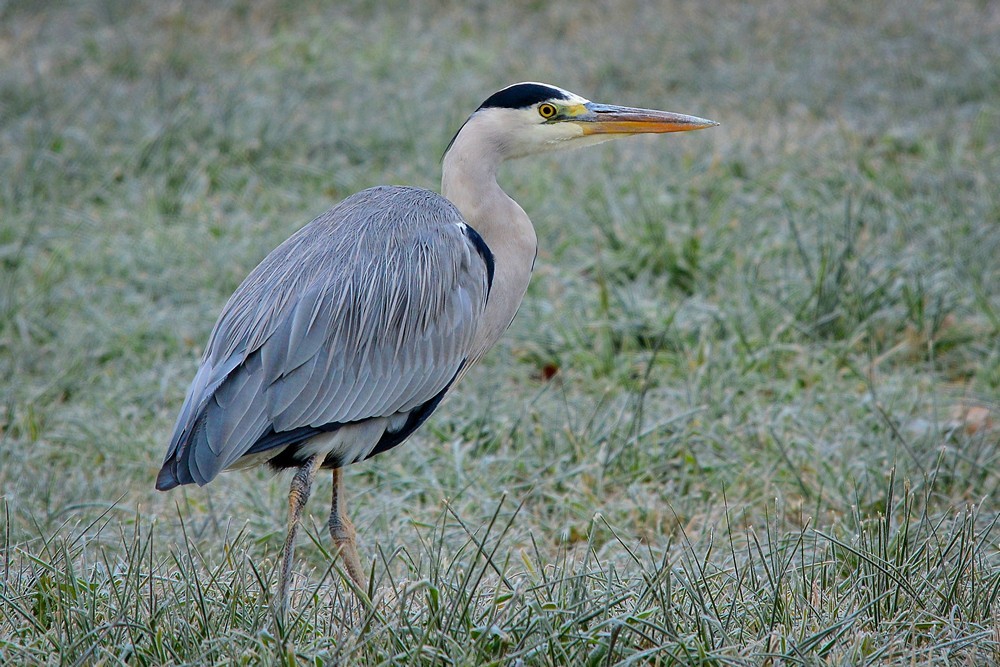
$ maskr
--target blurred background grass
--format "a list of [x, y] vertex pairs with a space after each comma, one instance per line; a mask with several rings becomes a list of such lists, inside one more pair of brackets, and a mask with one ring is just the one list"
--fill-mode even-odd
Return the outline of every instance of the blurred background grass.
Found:
[[[717, 564], [720, 583], [704, 569], [690, 576], [728, 604], [759, 594], [784, 604], [767, 622], [750, 622], [750, 612], [719, 614], [722, 633], [676, 627], [671, 641], [700, 646], [705, 660], [756, 661], [769, 654], [838, 662], [997, 658], [998, 402], [1000, 398], [1000, 7], [996, 2], [723, 2], [473, 3], [95, 2], [0, 2], [0, 467], [5, 573], [0, 655], [46, 662], [57, 645], [68, 660], [219, 661], [253, 654], [239, 639], [218, 655], [196, 638], [160, 656], [139, 638], [130, 659], [114, 652], [117, 630], [74, 633], [45, 620], [46, 579], [88, 582], [89, 622], [111, 615], [114, 562], [126, 563], [158, 583], [178, 571], [186, 582], [215, 567], [247, 576], [247, 562], [271, 569], [284, 531], [286, 480], [257, 471], [224, 475], [207, 487], [157, 494], [151, 487], [177, 410], [216, 314], [246, 272], [293, 230], [348, 194], [379, 182], [438, 188], [440, 154], [460, 122], [490, 93], [519, 79], [547, 81], [600, 101], [668, 109], [717, 119], [723, 126], [688, 136], [649, 138], [509, 164], [500, 179], [538, 227], [540, 254], [530, 292], [508, 336], [407, 445], [347, 472], [353, 518], [376, 571], [448, 588], [478, 560], [466, 541], [495, 514], [512, 523], [497, 549], [510, 577], [565, 582], [583, 571], [590, 577], [578, 593], [596, 603], [611, 582], [639, 601], [643, 585], [687, 561]], [[579, 647], [542, 632], [513, 603], [498, 649], [475, 653], [493, 639], [451, 627], [434, 632], [455, 660], [567, 664], [599, 645], [608, 663], [650, 650], [640, 635], [620, 639], [599, 622]], [[876, 552], [902, 568], [921, 604], [879, 610], [881, 590], [860, 574]], [[316, 545], [300, 548], [306, 580], [318, 585], [329, 560]], [[771, 556], [789, 558], [787, 591], [756, 578]], [[156, 526], [145, 570], [134, 562], [131, 533]], [[329, 583], [299, 605], [338, 618]], [[965, 530], [972, 546], [957, 561], [940, 545]], [[243, 601], [262, 609], [267, 592], [249, 581]], [[204, 555], [204, 564], [175, 562], [181, 544]], [[323, 641], [301, 629], [298, 644], [306, 657]], [[830, 571], [808, 584], [806, 564]], [[325, 505], [317, 499], [310, 510], [321, 527]], [[545, 589], [562, 606], [572, 591]], [[367, 659], [389, 660], [374, 641]], [[396, 633], [405, 613], [382, 620]]]

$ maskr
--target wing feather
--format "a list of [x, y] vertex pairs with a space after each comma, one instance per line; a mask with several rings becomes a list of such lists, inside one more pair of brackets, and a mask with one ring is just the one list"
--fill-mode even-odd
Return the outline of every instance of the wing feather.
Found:
[[307, 406], [316, 398], [315, 394], [321, 386], [315, 380], [320, 376], [316, 371], [319, 356], [314, 355], [305, 361], [280, 377], [280, 381], [273, 382], [266, 388], [267, 408], [269, 414], [281, 419], [296, 422], [303, 406]]

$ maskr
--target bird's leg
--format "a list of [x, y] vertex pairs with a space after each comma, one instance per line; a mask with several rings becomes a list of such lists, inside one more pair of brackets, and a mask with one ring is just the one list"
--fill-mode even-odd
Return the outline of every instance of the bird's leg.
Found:
[[289, 494], [289, 519], [288, 530], [284, 544], [282, 556], [282, 565], [278, 598], [278, 616], [283, 619], [287, 610], [289, 594], [292, 565], [295, 538], [303, 510], [309, 498], [313, 482], [323, 461], [324, 456], [314, 455], [301, 467], [296, 472], [291, 482]]
[[335, 548], [335, 556], [339, 554], [345, 568], [358, 589], [363, 592], [367, 592], [367, 584], [365, 576], [357, 550], [355, 538], [355, 529], [346, 515], [343, 486], [343, 469], [338, 467], [333, 470], [333, 487], [331, 513], [329, 519], [329, 529]]

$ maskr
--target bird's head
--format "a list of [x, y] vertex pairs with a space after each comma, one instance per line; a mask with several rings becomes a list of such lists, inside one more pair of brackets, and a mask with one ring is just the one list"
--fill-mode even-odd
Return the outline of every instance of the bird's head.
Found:
[[690, 115], [596, 103], [558, 87], [534, 82], [524, 82], [509, 86], [495, 93], [485, 100], [456, 134], [445, 153], [453, 147], [459, 136], [484, 143], [502, 160], [555, 150], [590, 145], [618, 137], [636, 134], [689, 131], [715, 126], [719, 123]]

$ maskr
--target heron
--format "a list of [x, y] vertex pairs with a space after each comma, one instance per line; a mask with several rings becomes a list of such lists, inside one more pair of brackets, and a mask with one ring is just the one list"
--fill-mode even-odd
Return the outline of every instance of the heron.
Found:
[[527, 214], [496, 182], [499, 165], [509, 159], [593, 144], [628, 135], [696, 130], [719, 124], [691, 115], [596, 103], [561, 88], [537, 82], [521, 82], [494, 92], [471, 114], [450, 141], [442, 159], [441, 194], [415, 187], [379, 186], [355, 193], [302, 227], [263, 259], [231, 296], [217, 320], [181, 408], [156, 484], [157, 490], [210, 482], [223, 471], [266, 464], [274, 470], [295, 469], [289, 491], [289, 513], [276, 601], [280, 611], [287, 610], [295, 536], [319, 469], [332, 469], [333, 489], [328, 525], [335, 551], [358, 594], [367, 590], [366, 573], [358, 555], [355, 530], [347, 515], [343, 478], [344, 466], [371, 458], [402, 443], [435, 411], [448, 391], [494, 345], [510, 325], [525, 294], [537, 255], [536, 234]]

